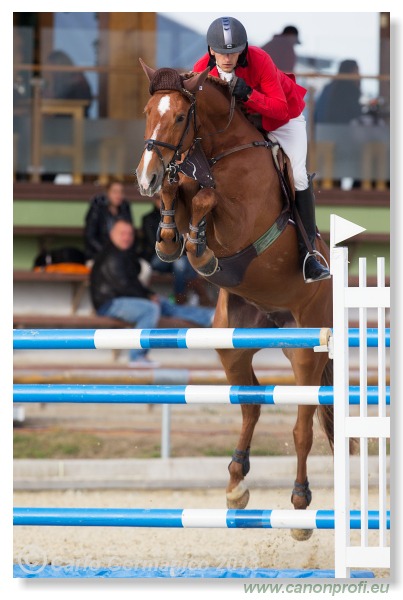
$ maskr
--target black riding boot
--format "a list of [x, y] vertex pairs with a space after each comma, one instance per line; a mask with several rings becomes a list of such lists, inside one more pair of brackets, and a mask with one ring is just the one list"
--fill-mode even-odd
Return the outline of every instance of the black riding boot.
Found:
[[[316, 230], [315, 214], [314, 195], [311, 183], [308, 188], [302, 191], [296, 191], [295, 196], [296, 207], [307, 234], [307, 236], [314, 250], [315, 250]], [[331, 277], [329, 270], [316, 259], [316, 255], [309, 255], [308, 249], [304, 241], [298, 228], [297, 227], [300, 265], [302, 268], [305, 260], [305, 282], [309, 283], [326, 279]]]

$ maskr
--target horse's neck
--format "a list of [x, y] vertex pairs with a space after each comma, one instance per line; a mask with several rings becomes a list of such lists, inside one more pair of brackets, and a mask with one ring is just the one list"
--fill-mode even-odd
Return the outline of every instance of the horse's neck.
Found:
[[[237, 183], [237, 192], [230, 197], [226, 196], [226, 184], [222, 182], [216, 188], [222, 197], [213, 212], [214, 234], [215, 241], [222, 248], [214, 247], [213, 250], [219, 255], [229, 255], [233, 251], [246, 246], [256, 240], [274, 222], [281, 210], [280, 197], [277, 192], [278, 181], [268, 152], [259, 165], [255, 162], [248, 171], [251, 175], [238, 179], [239, 160], [243, 151], [241, 150], [222, 160], [226, 162], [226, 176]], [[224, 94], [209, 84], [207, 92], [198, 106], [198, 114], [202, 125], [199, 133], [206, 156], [210, 158], [240, 145], [263, 139], [261, 135], [249, 121], [236, 109], [230, 122], [230, 103]], [[260, 174], [255, 171], [260, 168], [262, 177], [267, 179], [256, 184]], [[228, 236], [228, 231], [238, 232], [236, 236]]]
[[238, 110], [234, 110], [232, 115], [230, 103], [228, 99], [223, 93], [214, 87], [214, 84], [208, 83], [208, 87], [207, 94], [198, 100], [198, 112], [200, 116], [201, 124], [201, 128], [199, 134], [202, 139], [203, 149], [208, 157], [212, 157], [217, 151], [220, 152], [224, 149], [229, 149], [235, 145], [244, 143], [253, 139], [257, 139], [258, 134], [246, 119]]

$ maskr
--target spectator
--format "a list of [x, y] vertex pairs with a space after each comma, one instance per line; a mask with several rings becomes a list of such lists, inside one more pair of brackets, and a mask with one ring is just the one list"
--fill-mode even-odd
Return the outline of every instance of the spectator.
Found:
[[[31, 92], [30, 79], [32, 74], [28, 71], [13, 70], [13, 109], [14, 157], [14, 171], [16, 180], [23, 180], [28, 179], [28, 167], [30, 163], [30, 154], [29, 150], [32, 133], [31, 129], [30, 108], [29, 100]], [[27, 49], [21, 31], [17, 28], [13, 28], [13, 55], [14, 65], [32, 62], [27, 55]]]
[[[142, 284], [139, 280], [140, 264], [134, 248], [134, 229], [131, 223], [121, 219], [116, 221], [110, 231], [110, 240], [96, 257], [90, 278], [90, 290], [92, 302], [98, 314], [123, 320], [134, 325], [140, 329], [151, 329], [156, 328], [160, 316], [174, 317], [191, 321], [201, 326], [207, 327], [212, 324], [214, 313], [214, 308], [172, 305], [165, 297], [156, 294]], [[147, 358], [148, 350], [130, 350], [129, 361], [131, 366], [157, 366]]]
[[154, 200], [154, 206], [153, 210], [144, 216], [142, 222], [143, 248], [142, 255], [144, 259], [150, 263], [152, 270], [164, 273], [173, 273], [174, 279], [174, 290], [175, 300], [177, 304], [184, 304], [187, 300], [187, 292], [190, 287], [200, 296], [200, 303], [210, 305], [210, 301], [204, 287], [204, 283], [190, 264], [186, 255], [182, 255], [180, 259], [170, 263], [162, 261], [155, 252], [156, 237], [159, 224], [161, 218], [160, 216], [161, 200], [157, 196]]
[[124, 184], [117, 180], [113, 180], [108, 183], [105, 193], [96, 196], [92, 199], [85, 218], [85, 228], [84, 233], [85, 249], [88, 260], [93, 260], [109, 240], [109, 234], [112, 227], [118, 219], [124, 219], [132, 223], [133, 221], [129, 202], [124, 197]]
[[[315, 110], [315, 123], [348, 124], [354, 119], [362, 115], [362, 108], [360, 102], [361, 91], [360, 90], [360, 79], [355, 79], [351, 80], [342, 79], [338, 80], [333, 80], [324, 87], [316, 103]], [[359, 67], [355, 60], [350, 59], [340, 62], [338, 74], [359, 74]]]
[[[26, 71], [18, 71], [14, 70], [13, 75], [13, 98], [14, 108], [16, 108], [22, 101], [30, 96], [30, 82], [29, 84], [30, 74]], [[24, 44], [23, 36], [18, 28], [13, 28], [13, 59], [14, 65], [18, 64], [22, 64], [29, 61], [25, 59]]]
[[[59, 72], [49, 71], [45, 73], [45, 85], [43, 94], [45, 98], [59, 99], [88, 100], [88, 104], [85, 108], [84, 114], [87, 118], [92, 98], [91, 88], [83, 72], [77, 72], [61, 71]], [[50, 65], [73, 66], [73, 62], [69, 56], [64, 52], [60, 50], [54, 50], [49, 55], [45, 64]]]
[[273, 36], [272, 40], [265, 44], [262, 49], [269, 54], [278, 69], [284, 72], [293, 72], [296, 64], [297, 56], [294, 50], [294, 46], [301, 43], [299, 40], [299, 34], [298, 29], [294, 26], [289, 25], [284, 28], [281, 34], [277, 34]]

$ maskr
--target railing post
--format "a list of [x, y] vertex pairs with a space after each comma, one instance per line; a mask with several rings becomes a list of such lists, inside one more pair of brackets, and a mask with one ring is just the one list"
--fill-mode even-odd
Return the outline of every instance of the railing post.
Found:
[[333, 324], [334, 356], [334, 495], [335, 517], [335, 578], [345, 578], [349, 576], [349, 570], [346, 566], [346, 550], [350, 543], [350, 524], [349, 520], [350, 502], [349, 444], [349, 440], [345, 431], [346, 418], [349, 414], [348, 392], [349, 382], [348, 310], [345, 306], [344, 289], [348, 280], [348, 248], [331, 247], [331, 270], [333, 281]]
[[170, 438], [171, 416], [171, 406], [168, 404], [163, 404], [162, 407], [161, 437], [161, 458], [166, 459], [170, 457]]
[[32, 116], [32, 128], [31, 151], [31, 164], [29, 168], [31, 175], [31, 181], [34, 183], [39, 183], [41, 179], [40, 178], [42, 171], [42, 159], [41, 155], [42, 135], [42, 125], [41, 102], [41, 89], [43, 85], [43, 80], [38, 77], [34, 77], [30, 80], [33, 87]]

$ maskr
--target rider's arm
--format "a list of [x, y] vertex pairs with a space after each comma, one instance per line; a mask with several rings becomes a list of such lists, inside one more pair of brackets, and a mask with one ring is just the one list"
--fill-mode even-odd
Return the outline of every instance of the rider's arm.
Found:
[[251, 111], [256, 112], [268, 117], [281, 121], [289, 119], [289, 115], [288, 104], [275, 66], [273, 62], [267, 54], [260, 54], [258, 67], [259, 71], [259, 90], [253, 88], [248, 100], [244, 103]]

